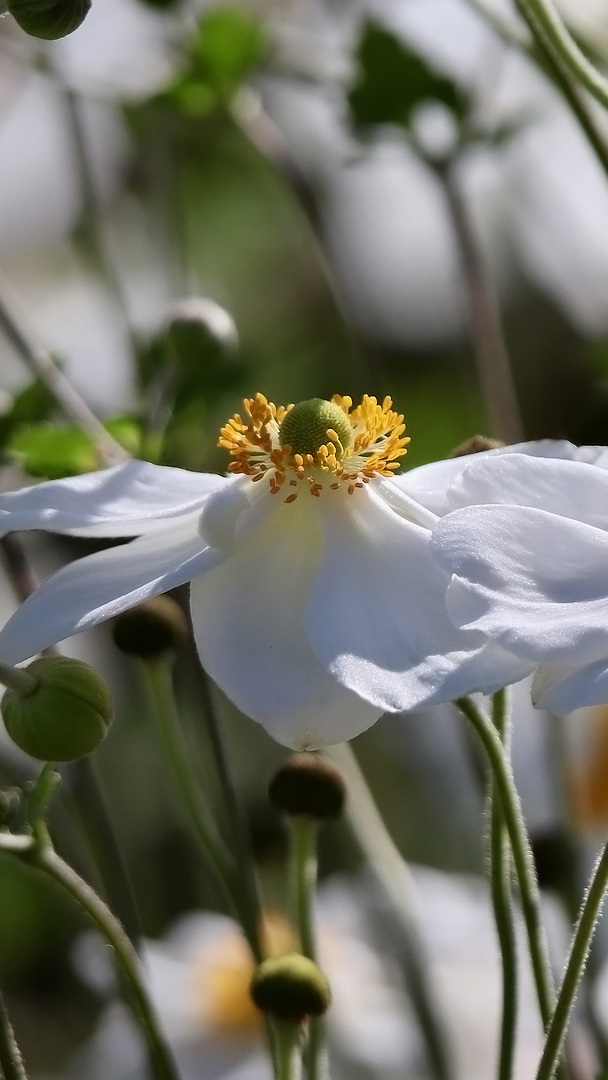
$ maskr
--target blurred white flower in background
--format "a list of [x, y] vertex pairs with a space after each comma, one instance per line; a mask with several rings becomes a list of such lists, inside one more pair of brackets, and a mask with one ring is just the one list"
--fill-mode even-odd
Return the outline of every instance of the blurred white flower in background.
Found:
[[[193, 913], [179, 919], [160, 942], [149, 942], [144, 953], [150, 990], [185, 1080], [259, 1080], [270, 1076], [260, 1025], [247, 993], [253, 966], [238, 927], [226, 917], [208, 913]], [[332, 985], [333, 1003], [326, 1017], [331, 1075], [343, 1080], [359, 1075], [357, 1070], [388, 1080], [400, 1080], [404, 1075], [421, 1080], [426, 1076], [422, 1044], [401, 979], [395, 942], [385, 941], [380, 932], [388, 916], [365, 906], [371, 897], [367, 880], [336, 878], [321, 884], [317, 901], [319, 960]], [[495, 932], [485, 885], [480, 879], [413, 867], [419, 930], [428, 960], [428, 974], [439, 1009], [445, 1018], [456, 1080], [487, 1080], [495, 1068], [500, 990], [500, 980]], [[71, 1080], [128, 1080], [136, 1080], [145, 1073], [142, 1050], [121, 1006], [112, 1005], [103, 1013], [97, 1032], [79, 1053], [68, 1074]], [[519, 1040], [514, 1080], [530, 1080], [541, 1049], [541, 1029], [529, 974], [522, 962]], [[75, 961], [84, 979], [95, 986], [108, 983], [104, 964], [88, 935], [79, 946]], [[274, 915], [275, 945], [279, 950], [292, 947], [286, 922]]]

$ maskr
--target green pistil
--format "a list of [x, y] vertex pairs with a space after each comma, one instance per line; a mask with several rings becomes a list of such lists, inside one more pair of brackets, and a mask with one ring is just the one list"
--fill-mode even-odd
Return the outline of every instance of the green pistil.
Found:
[[291, 445], [293, 454], [310, 455], [315, 456], [322, 445], [335, 441], [328, 436], [328, 431], [334, 431], [338, 437], [337, 457], [341, 457], [343, 452], [352, 442], [352, 428], [348, 418], [338, 405], [324, 399], [312, 398], [294, 405], [281, 424], [279, 434], [281, 446]]

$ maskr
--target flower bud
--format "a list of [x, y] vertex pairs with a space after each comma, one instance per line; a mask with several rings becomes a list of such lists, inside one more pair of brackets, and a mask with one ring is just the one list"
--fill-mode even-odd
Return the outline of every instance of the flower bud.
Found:
[[331, 1002], [331, 991], [326, 977], [314, 961], [298, 953], [290, 953], [268, 959], [259, 964], [254, 973], [250, 986], [251, 996], [256, 1006], [262, 1011], [283, 1022], [300, 1023], [308, 1017], [316, 1017], [325, 1013]]
[[176, 649], [188, 640], [189, 628], [187, 619], [180, 605], [172, 597], [161, 595], [147, 600], [117, 617], [113, 622], [112, 633], [115, 644], [121, 651], [147, 659], [157, 656], [168, 650]]
[[194, 356], [203, 361], [233, 354], [237, 351], [239, 343], [238, 334], [233, 318], [225, 309], [211, 299], [198, 297], [180, 299], [172, 305], [168, 314], [167, 325], [167, 335], [170, 346], [180, 360], [191, 360]]
[[268, 790], [270, 801], [279, 809], [289, 816], [302, 816], [321, 822], [331, 820], [340, 816], [343, 810], [346, 794], [345, 782], [339, 770], [332, 762], [318, 754], [310, 752], [291, 755], [279, 768], [271, 779]]
[[8, 0], [8, 11], [24, 31], [32, 36], [46, 40], [53, 40], [66, 36], [78, 28], [84, 20], [91, 6], [91, 0]]
[[454, 458], [464, 456], [502, 447], [506, 445], [503, 441], [486, 436], [477, 434], [470, 437], [460, 444], [448, 454], [448, 458]]
[[104, 739], [113, 718], [113, 705], [111, 696], [104, 682], [91, 667], [80, 661], [63, 657], [41, 657], [30, 664], [26, 670], [36, 680], [31, 690], [23, 691], [7, 688], [0, 706], [7, 732], [16, 744], [31, 757], [46, 761], [73, 761], [89, 753]]

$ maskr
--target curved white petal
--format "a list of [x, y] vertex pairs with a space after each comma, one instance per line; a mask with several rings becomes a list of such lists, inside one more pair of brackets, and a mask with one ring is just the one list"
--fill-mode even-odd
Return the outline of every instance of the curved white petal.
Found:
[[49, 646], [118, 614], [141, 601], [182, 584], [222, 557], [204, 545], [197, 531], [198, 513], [176, 523], [126, 544], [85, 557], [67, 566], [47, 579], [18, 609], [0, 633], [0, 661], [15, 665]]
[[430, 544], [439, 565], [456, 576], [449, 585], [446, 601], [451, 617], [457, 626], [480, 630], [518, 656], [534, 662], [563, 660], [572, 664], [595, 661], [608, 653], [608, 532], [538, 509], [510, 506], [477, 506], [457, 511], [440, 520]]
[[443, 460], [416, 467], [408, 472], [400, 473], [394, 477], [394, 483], [413, 498], [440, 516], [462, 505], [468, 505], [467, 501], [454, 501], [451, 489], [470, 465], [511, 454], [523, 454], [527, 457], [583, 461], [608, 469], [608, 453], [605, 447], [593, 446], [578, 447], [564, 440], [540, 440], [504, 446], [486, 451]]
[[605, 468], [575, 460], [537, 458], [521, 454], [509, 454], [470, 463], [451, 487], [448, 496], [454, 509], [475, 504], [510, 504], [537, 508], [608, 530], [608, 473]]
[[560, 715], [565, 715], [579, 708], [598, 705], [608, 702], [608, 656], [592, 664], [580, 666], [561, 664], [545, 664], [537, 668], [533, 679], [531, 696], [535, 707]]
[[484, 689], [489, 677], [493, 688], [522, 677], [530, 669], [499, 650], [488, 652], [484, 635], [456, 631], [448, 617], [444, 598], [449, 578], [432, 560], [429, 548], [430, 531], [396, 515], [369, 484], [365, 490], [343, 498], [318, 499], [318, 511], [323, 530], [324, 550], [306, 607], [306, 628], [314, 651], [324, 665], [343, 684], [383, 711], [402, 711], [445, 700], [476, 689]]
[[210, 493], [234, 481], [214, 474], [195, 473], [141, 461], [131, 461], [112, 468], [61, 480], [54, 480], [0, 496], [0, 535], [13, 531], [40, 529], [71, 535], [109, 537], [139, 535], [165, 526], [168, 521], [199, 508]]
[[[225, 693], [248, 716], [262, 724], [279, 742], [298, 749], [315, 748], [348, 739], [370, 726], [381, 714], [383, 708], [371, 705], [333, 680], [315, 656], [304, 631], [302, 613], [310, 583], [319, 561], [321, 539], [312, 498], [305, 493], [293, 504], [279, 503], [267, 495], [267, 516], [256, 532], [219, 566], [192, 580], [191, 603], [195, 637], [203, 666]], [[333, 602], [331, 594], [326, 598], [329, 609]]]

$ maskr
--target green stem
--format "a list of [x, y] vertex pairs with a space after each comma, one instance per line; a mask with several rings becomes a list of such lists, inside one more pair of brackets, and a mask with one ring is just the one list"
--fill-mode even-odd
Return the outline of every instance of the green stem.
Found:
[[301, 1068], [300, 1033], [298, 1024], [276, 1021], [276, 1080], [301, 1080]]
[[40, 683], [40, 679], [30, 674], [25, 670], [17, 668], [0, 663], [0, 683], [14, 691], [18, 694], [27, 697], [36, 691]]
[[552, 1080], [558, 1064], [561, 1049], [572, 1010], [584, 971], [587, 958], [598, 922], [608, 883], [608, 843], [598, 860], [589, 884], [588, 890], [583, 902], [571, 942], [570, 950], [555, 1007], [547, 1032], [545, 1044], [535, 1080]]
[[0, 1074], [3, 1080], [28, 1080], [22, 1057], [3, 1001], [0, 997]]
[[517, 0], [519, 9], [530, 26], [540, 28], [548, 46], [554, 54], [581, 85], [606, 108], [608, 108], [608, 82], [590, 62], [571, 36], [566, 26], [550, 0]]
[[492, 722], [475, 704], [470, 698], [460, 698], [455, 702], [474, 727], [484, 747], [492, 770], [493, 780], [500, 798], [506, 826], [508, 832], [519, 889], [541, 1019], [545, 1029], [548, 1025], [555, 999], [555, 993], [545, 933], [540, 914], [540, 897], [533, 859], [518, 794], [508, 762], [505, 756], [501, 740]]
[[171, 661], [162, 657], [144, 663], [144, 669], [149, 685], [159, 732], [165, 752], [177, 784], [192, 827], [219, 880], [233, 900], [231, 884], [234, 872], [230, 856], [216, 830], [211, 813], [206, 805], [201, 791], [192, 773], [188, 750], [184, 742], [174, 696]]
[[338, 765], [346, 780], [348, 793], [347, 814], [352, 832], [372, 874], [390, 906], [399, 934], [400, 953], [410, 996], [426, 1046], [430, 1069], [434, 1080], [450, 1080], [452, 1069], [446, 1051], [446, 1037], [441, 1019], [437, 1011], [435, 997], [427, 975], [428, 967], [418, 934], [413, 907], [414, 886], [407, 865], [392, 839], [377, 808], [351, 746], [345, 743], [328, 749], [323, 752]]
[[68, 418], [89, 435], [95, 446], [100, 459], [106, 465], [111, 465], [128, 460], [129, 456], [120, 444], [114, 439], [80, 396], [46, 350], [28, 338], [12, 308], [0, 294], [0, 328], [33, 375], [39, 379], [50, 393]]
[[264, 956], [260, 934], [261, 920], [261, 904], [259, 884], [256, 874], [252, 846], [243, 808], [233, 781], [224, 744], [210, 692], [207, 677], [196, 657], [195, 669], [203, 704], [203, 712], [214, 761], [227, 813], [238, 866], [239, 880], [234, 882], [234, 887], [243, 899], [242, 915], [247, 920], [243, 925], [256, 961], [260, 963]]
[[[13, 837], [0, 833], [0, 850], [16, 853], [28, 863], [48, 875], [70, 894], [75, 901], [86, 913], [113, 951], [115, 959], [133, 1015], [146, 1040], [152, 1070], [155, 1080], [179, 1080], [171, 1053], [162, 1033], [142, 979], [137, 955], [121, 924], [89, 885], [66, 863], [55, 852], [45, 824], [40, 820], [35, 823], [33, 837]], [[29, 841], [19, 847], [13, 841]]]
[[[309, 818], [294, 817], [290, 819], [290, 829], [295, 903], [300, 941], [303, 954], [311, 959], [316, 960], [316, 948], [313, 913], [317, 878], [317, 848], [318, 824]], [[319, 1080], [327, 1075], [325, 1048], [325, 1026], [322, 1018], [311, 1018], [309, 1022], [308, 1033], [304, 1056], [308, 1080]]]
[[[517, 971], [517, 957], [512, 905], [511, 870], [511, 854], [506, 831], [504, 814], [495, 781], [492, 779], [489, 790], [490, 808], [490, 873], [491, 895], [502, 963], [502, 1010], [499, 1061], [497, 1075], [499, 1080], [510, 1080], [513, 1068], [517, 1015], [518, 986]], [[507, 759], [510, 755], [510, 721], [506, 690], [502, 690], [493, 696], [493, 724], [502, 741]]]

